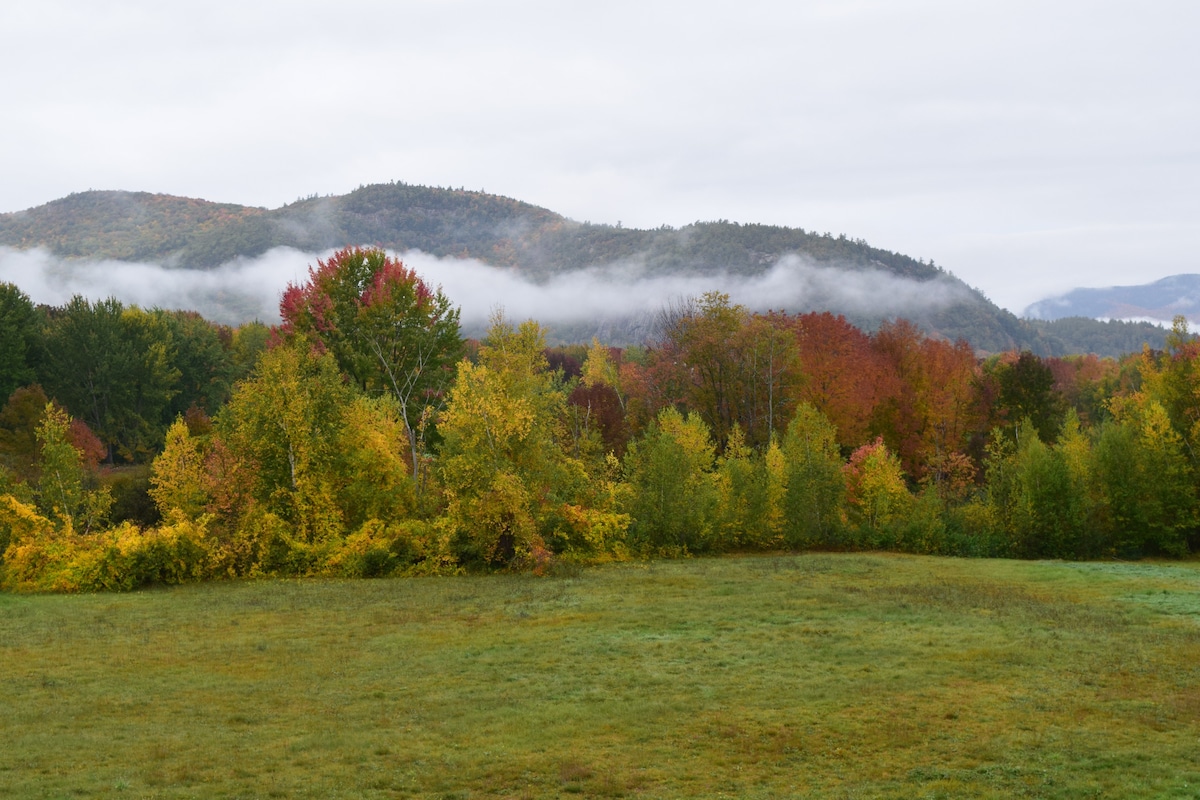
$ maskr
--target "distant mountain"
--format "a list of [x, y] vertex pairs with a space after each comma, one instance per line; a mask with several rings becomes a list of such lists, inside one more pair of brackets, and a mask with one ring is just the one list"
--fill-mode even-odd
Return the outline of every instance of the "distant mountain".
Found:
[[1035, 319], [1054, 320], [1070, 317], [1135, 320], [1157, 320], [1169, 324], [1175, 316], [1182, 315], [1194, 322], [1200, 322], [1200, 274], [1182, 274], [1165, 278], [1148, 284], [1102, 288], [1079, 288], [1058, 297], [1048, 298], [1033, 304], [1026, 309], [1025, 316]]
[[[727, 290], [719, 282], [766, 275], [783, 260], [799, 261], [818, 271], [821, 280], [804, 286], [804, 298], [786, 311], [832, 310], [869, 329], [891, 316], [907, 316], [932, 335], [967, 340], [979, 351], [993, 352], [1020, 347], [1051, 355], [1074, 345], [1089, 350], [1075, 334], [1069, 343], [1057, 334], [1028, 325], [935, 265], [871, 246], [861, 240], [785, 227], [720, 221], [644, 230], [576, 222], [543, 208], [507, 198], [477, 192], [389, 183], [361, 187], [345, 195], [307, 198], [273, 210], [148, 193], [100, 191], [78, 193], [26, 211], [0, 215], [0, 245], [19, 249], [44, 248], [65, 259], [107, 259], [154, 263], [178, 269], [210, 269], [240, 257], [253, 258], [281, 245], [313, 253], [349, 245], [376, 245], [399, 251], [419, 250], [440, 257], [470, 258], [518, 272], [533, 281], [546, 281], [583, 270], [618, 267], [641, 276], [712, 276], [716, 290]], [[865, 284], [879, 283], [876, 276], [886, 276], [910, 298], [904, 307], [870, 308], [847, 300]], [[621, 319], [582, 319], [561, 334], [585, 340], [594, 332], [621, 339]], [[845, 276], [845, 291], [839, 291], [838, 276]], [[644, 331], [645, 319], [631, 323]]]

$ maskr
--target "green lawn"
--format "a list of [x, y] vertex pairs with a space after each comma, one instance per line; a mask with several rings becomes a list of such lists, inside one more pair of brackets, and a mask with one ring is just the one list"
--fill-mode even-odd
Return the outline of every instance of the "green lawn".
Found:
[[213, 584], [124, 595], [0, 597], [0, 797], [787, 797], [1194, 797], [1200, 788], [1200, 566], [1189, 564], [1064, 564], [871, 555], [813, 554], [625, 564], [585, 570], [576, 577], [497, 576], [366, 581], [272, 581]]

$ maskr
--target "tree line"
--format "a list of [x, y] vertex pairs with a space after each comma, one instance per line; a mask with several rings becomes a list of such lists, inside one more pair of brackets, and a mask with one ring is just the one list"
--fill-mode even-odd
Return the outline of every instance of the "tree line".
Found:
[[661, 311], [656, 340], [643, 347], [547, 346], [541, 325], [496, 317], [482, 341], [463, 341], [452, 301], [382, 250], [347, 248], [322, 261], [282, 294], [280, 326], [218, 327], [195, 314], [75, 299], [62, 308], [35, 307], [14, 285], [0, 289], [0, 522], [0, 582], [12, 590], [94, 590], [250, 575], [374, 575], [500, 569], [545, 571], [613, 559], [772, 549], [881, 549], [977, 556], [1080, 558], [1184, 555], [1196, 540], [1200, 425], [1200, 345], [1179, 321], [1162, 351], [1145, 350], [1119, 360], [1080, 356], [1048, 359], [1017, 351], [980, 360], [966, 344], [930, 338], [902, 319], [869, 334], [832, 314], [751, 313], [718, 292], [674, 303]]

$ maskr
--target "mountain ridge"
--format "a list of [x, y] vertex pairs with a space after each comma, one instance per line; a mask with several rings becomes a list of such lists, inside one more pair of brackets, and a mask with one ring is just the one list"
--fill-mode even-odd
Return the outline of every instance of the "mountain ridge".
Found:
[[1200, 322], [1200, 274], [1181, 273], [1143, 284], [1091, 288], [1081, 287], [1061, 295], [1044, 299], [1026, 307], [1025, 316], [1035, 319], [1054, 320], [1075, 316], [1114, 319], [1154, 319], [1168, 323], [1176, 316], [1183, 316], [1193, 322]]
[[[348, 194], [306, 198], [272, 209], [143, 192], [88, 190], [22, 211], [0, 214], [0, 245], [25, 250], [40, 247], [62, 258], [150, 262], [176, 269], [211, 269], [239, 258], [254, 258], [280, 246], [314, 253], [351, 245], [375, 245], [401, 252], [417, 250], [439, 257], [469, 258], [517, 272], [536, 283], [602, 265], [634, 264], [642, 275], [695, 275], [727, 278], [764, 275], [784, 258], [795, 256], [813, 265], [851, 272], [872, 270], [920, 283], [953, 284], [962, 291], [954, 304], [904, 314], [930, 334], [953, 340], [963, 338], [982, 353], [1021, 348], [1048, 355], [1080, 349], [1048, 328], [1028, 325], [940, 267], [851, 238], [781, 226], [718, 220], [673, 228], [641, 229], [574, 221], [556, 212], [511, 198], [468, 190], [427, 187], [394, 182], [361, 186]], [[894, 314], [846, 314], [855, 323], [870, 329]], [[784, 309], [842, 311], [837, 307]]]

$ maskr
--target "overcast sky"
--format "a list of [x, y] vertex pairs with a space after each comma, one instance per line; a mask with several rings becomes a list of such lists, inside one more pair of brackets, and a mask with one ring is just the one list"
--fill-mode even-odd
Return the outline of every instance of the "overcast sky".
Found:
[[154, 191], [272, 208], [310, 194], [341, 194], [363, 184], [390, 181], [481, 189], [531, 202], [580, 220], [645, 227], [718, 219], [781, 224], [866, 239], [872, 245], [935, 261], [1016, 312], [1035, 299], [1074, 287], [1137, 283], [1200, 269], [1200, 52], [1200, 2], [890, 0], [886, 2], [521, 2], [426, 0], [131, 2], [40, 0], [0, 4], [0, 74], [4, 74], [4, 125], [0, 125], [0, 211], [19, 211], [87, 188]]

